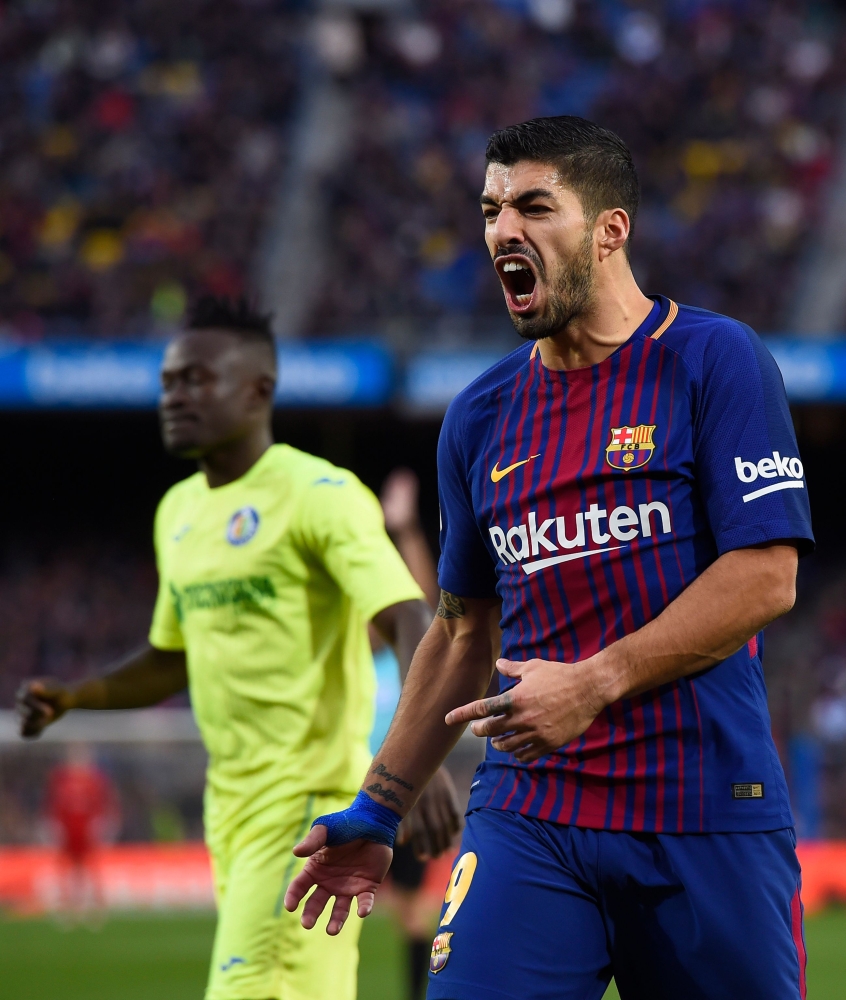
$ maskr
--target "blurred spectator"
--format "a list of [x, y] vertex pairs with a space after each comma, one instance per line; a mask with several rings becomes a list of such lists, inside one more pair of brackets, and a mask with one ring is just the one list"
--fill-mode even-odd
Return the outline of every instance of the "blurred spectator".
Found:
[[96, 861], [98, 849], [103, 843], [114, 839], [119, 821], [117, 797], [109, 778], [95, 764], [89, 747], [81, 744], [70, 744], [66, 762], [54, 768], [49, 777], [45, 805], [47, 818], [59, 852], [60, 870], [59, 894], [60, 908], [68, 917], [89, 915], [102, 908], [103, 903]]
[[818, 211], [821, 184], [830, 173], [841, 112], [846, 36], [836, 7], [792, 0], [666, 0], [637, 9], [623, 0], [421, 0], [412, 19], [370, 23], [367, 59], [351, 79], [356, 109], [355, 149], [330, 186], [333, 256], [326, 269], [323, 294], [311, 318], [312, 333], [376, 329], [392, 334], [449, 340], [475, 331], [487, 337], [507, 323], [498, 284], [485, 257], [478, 200], [483, 174], [485, 141], [494, 128], [533, 116], [567, 113], [591, 117], [620, 133], [632, 148], [643, 182], [643, 199], [633, 250], [633, 265], [644, 290], [731, 314], [768, 333], [785, 321], [800, 250]]
[[121, 336], [144, 334], [179, 323], [187, 298], [205, 290], [219, 294], [239, 294], [252, 259], [266, 202], [284, 160], [286, 131], [296, 83], [294, 3], [249, 0], [194, 0], [173, 4], [150, 0], [62, 0], [56, 3], [7, 4], [0, 14], [0, 50], [5, 82], [0, 94], [0, 312], [15, 335], [34, 338], [49, 334]]

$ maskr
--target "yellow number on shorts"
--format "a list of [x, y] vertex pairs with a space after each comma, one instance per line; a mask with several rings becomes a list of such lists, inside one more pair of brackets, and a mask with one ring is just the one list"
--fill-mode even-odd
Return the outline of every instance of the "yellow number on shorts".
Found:
[[449, 905], [439, 926], [443, 927], [449, 925], [461, 906], [470, 888], [477, 865], [477, 855], [472, 852], [466, 852], [458, 861], [452, 873], [443, 901]]

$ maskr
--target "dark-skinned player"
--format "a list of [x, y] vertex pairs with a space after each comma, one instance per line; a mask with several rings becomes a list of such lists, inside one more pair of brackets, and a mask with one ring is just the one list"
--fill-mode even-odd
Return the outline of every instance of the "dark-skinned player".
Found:
[[[793, 605], [798, 557], [813, 547], [806, 483], [779, 369], [756, 333], [734, 319], [641, 292], [628, 258], [640, 191], [631, 153], [618, 136], [582, 118], [561, 115], [507, 127], [490, 137], [481, 203], [485, 239], [514, 327], [527, 341], [461, 392], [451, 404], [441, 433], [437, 466], [442, 520], [439, 613], [416, 655], [390, 731], [352, 808], [322, 818], [296, 850], [311, 860], [288, 891], [292, 908], [315, 885], [302, 917], [308, 927], [335, 896], [329, 932], [339, 930], [354, 896], [366, 914], [390, 859], [393, 830], [466, 725], [490, 742], [472, 786], [461, 852], [448, 887], [431, 958], [428, 1000], [600, 1000], [613, 974], [622, 1000], [801, 1000], [805, 995], [800, 874], [785, 778], [772, 740], [762, 666], [763, 628]], [[493, 617], [501, 625], [500, 693], [487, 699]], [[372, 797], [376, 772], [394, 774], [402, 805]]]
[[[317, 816], [348, 806], [371, 762], [367, 739], [372, 725], [375, 679], [366, 626], [370, 621], [395, 651], [404, 672], [433, 615], [385, 531], [379, 502], [352, 473], [288, 446], [273, 444], [271, 421], [276, 374], [276, 353], [267, 318], [252, 314], [245, 304], [201, 300], [188, 327], [169, 344], [163, 361], [160, 412], [164, 445], [170, 453], [198, 461], [199, 472], [170, 489], [161, 502], [154, 525], [160, 586], [148, 646], [105, 675], [67, 687], [49, 679], [29, 682], [19, 696], [23, 736], [35, 736], [70, 709], [126, 709], [154, 705], [187, 687], [209, 756], [204, 819], [219, 905], [219, 916], [206, 1000], [353, 1000], [356, 993], [359, 924], [355, 920], [337, 939], [308, 934], [283, 906], [284, 891], [299, 869], [290, 851]], [[446, 848], [459, 825], [453, 791], [444, 772], [425, 803], [410, 820], [418, 852], [435, 856]], [[393, 795], [390, 780], [370, 783], [382, 797]]]

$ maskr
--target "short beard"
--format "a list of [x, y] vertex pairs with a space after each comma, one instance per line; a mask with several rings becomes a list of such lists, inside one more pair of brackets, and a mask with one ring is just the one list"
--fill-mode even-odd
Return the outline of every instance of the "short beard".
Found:
[[510, 315], [517, 333], [526, 340], [536, 341], [547, 338], [561, 331], [591, 306], [594, 298], [595, 284], [593, 266], [592, 234], [587, 234], [581, 245], [572, 258], [562, 262], [551, 277], [549, 289], [549, 303], [545, 314], [533, 316]]

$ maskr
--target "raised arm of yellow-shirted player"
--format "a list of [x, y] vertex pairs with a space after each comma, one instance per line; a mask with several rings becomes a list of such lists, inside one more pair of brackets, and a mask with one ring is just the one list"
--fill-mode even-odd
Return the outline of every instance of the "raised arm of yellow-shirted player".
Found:
[[[394, 649], [404, 682], [417, 647], [428, 629], [433, 617], [421, 591], [386, 531], [381, 506], [375, 496], [352, 473], [333, 469], [328, 476], [318, 476], [306, 491], [300, 515], [303, 539], [341, 588]], [[416, 805], [418, 822], [413, 823], [413, 847], [420, 858], [436, 857], [449, 848], [460, 825], [460, 815], [456, 795], [448, 771], [441, 769]], [[393, 794], [393, 789], [385, 786], [384, 795]]]

